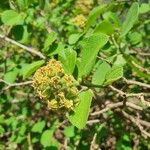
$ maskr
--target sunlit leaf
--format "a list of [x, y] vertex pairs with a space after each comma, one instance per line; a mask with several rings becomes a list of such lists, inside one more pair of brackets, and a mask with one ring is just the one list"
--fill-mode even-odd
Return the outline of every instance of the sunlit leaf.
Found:
[[137, 2], [134, 2], [130, 8], [127, 14], [125, 21], [123, 23], [121, 30], [121, 37], [125, 36], [130, 30], [133, 26], [138, 18], [139, 10], [139, 6]]
[[69, 121], [75, 126], [80, 129], [83, 129], [85, 127], [88, 117], [90, 109], [92, 98], [93, 95], [91, 91], [89, 90], [87, 91], [81, 92], [79, 96], [80, 97], [80, 101], [79, 105], [75, 108], [74, 113], [70, 114], [68, 117]]

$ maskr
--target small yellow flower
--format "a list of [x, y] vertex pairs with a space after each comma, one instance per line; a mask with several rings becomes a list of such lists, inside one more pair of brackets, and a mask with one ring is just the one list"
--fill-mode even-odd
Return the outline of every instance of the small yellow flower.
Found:
[[85, 19], [84, 15], [80, 14], [81, 15], [78, 15], [75, 17], [71, 19], [71, 22], [75, 25], [81, 28], [84, 28], [86, 23], [86, 17]]
[[48, 101], [48, 108], [53, 110], [57, 110], [58, 108], [58, 104], [57, 100], [53, 99], [50, 101]]
[[93, 4], [93, 0], [77, 0], [75, 6], [77, 10], [78, 8], [81, 12], [82, 13], [85, 15], [88, 15], [90, 11], [92, 8]]

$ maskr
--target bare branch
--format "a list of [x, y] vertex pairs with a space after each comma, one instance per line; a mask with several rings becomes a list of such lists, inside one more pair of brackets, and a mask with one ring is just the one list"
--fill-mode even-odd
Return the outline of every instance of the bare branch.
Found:
[[150, 75], [150, 71], [147, 69], [137, 64], [133, 61], [132, 60], [132, 64], [139, 69], [140, 69], [140, 71], [147, 73], [149, 75]]
[[128, 98], [126, 97], [138, 97], [138, 98], [143, 95], [149, 96], [149, 93], [126, 93], [121, 90], [118, 89], [111, 85], [108, 86], [114, 91], [117, 92], [120, 96]]
[[138, 81], [129, 80], [125, 78], [122, 79], [128, 84], [132, 84], [136, 85], [147, 88], [150, 88], [150, 85], [145, 83], [142, 83]]
[[145, 138], [146, 137], [150, 137], [150, 133], [148, 133], [145, 129], [144, 131], [142, 124], [141, 126], [141, 121], [137, 118], [135, 118], [124, 111], [122, 111], [123, 115], [131, 121], [138, 127], [142, 134], [143, 132]]
[[127, 95], [122, 91], [118, 89], [111, 85], [108, 86], [112, 89], [112, 90], [116, 92], [121, 96], [123, 97]]
[[[108, 111], [112, 109], [114, 109], [122, 106], [125, 104], [122, 102], [116, 102], [118, 103], [113, 103], [109, 104], [103, 109], [99, 111], [92, 113], [91, 112], [91, 116], [99, 115]], [[126, 106], [133, 108], [137, 110], [143, 110], [143, 108], [130, 102], [126, 102]]]
[[101, 121], [99, 119], [95, 119], [93, 120], [88, 120], [86, 124], [92, 125], [93, 123], [97, 123]]
[[29, 52], [38, 56], [43, 59], [47, 59], [46, 58], [42, 53], [38, 51], [33, 48], [28, 47], [20, 43], [16, 42], [16, 41], [5, 36], [1, 34], [0, 33], [0, 38], [4, 39], [4, 40], [17, 46], [20, 47], [25, 50]]
[[13, 83], [13, 84], [1, 79], [0, 78], [0, 82], [2, 82], [8, 85], [8, 86], [3, 89], [4, 90], [6, 90], [10, 88], [10, 87], [19, 86], [27, 85], [32, 83], [32, 81], [29, 81], [17, 83]]
[[113, 65], [111, 64], [113, 63], [108, 60], [100, 56], [97, 56], [97, 58], [108, 63], [108, 64]]
[[96, 144], [96, 141], [97, 133], [95, 133], [91, 142], [90, 149], [90, 150], [94, 150], [98, 149], [98, 144]]

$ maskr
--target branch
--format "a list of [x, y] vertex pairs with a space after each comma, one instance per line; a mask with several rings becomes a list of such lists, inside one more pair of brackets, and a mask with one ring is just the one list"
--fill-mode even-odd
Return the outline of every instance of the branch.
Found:
[[98, 149], [99, 145], [98, 147], [98, 144], [96, 144], [97, 133], [95, 133], [91, 142], [90, 149], [90, 150], [94, 150]]
[[122, 111], [122, 112], [124, 116], [135, 124], [136, 124], [136, 125], [139, 129], [141, 132], [142, 133], [146, 136], [143, 137], [150, 137], [150, 133], [148, 133], [145, 129], [144, 131], [142, 124], [141, 126], [142, 122], [139, 120], [141, 119], [135, 118], [124, 111]]
[[97, 58], [108, 63], [108, 64], [112, 65], [112, 62], [100, 56], [97, 56]]
[[46, 57], [40, 52], [32, 48], [26, 46], [20, 43], [16, 42], [16, 41], [5, 36], [1, 34], [0, 33], [0, 38], [4, 39], [4, 40], [17, 46], [20, 47], [25, 50], [29, 52], [38, 56], [43, 59], [46, 59]]
[[147, 107], [150, 107], [150, 102], [146, 101], [144, 98], [144, 96], [148, 96], [147, 93], [126, 93], [118, 89], [113, 86], [110, 85], [109, 87], [114, 91], [118, 93], [120, 96], [128, 98], [129, 97], [136, 97], [141, 100], [142, 104]]
[[[89, 114], [92, 116], [99, 115], [104, 113], [112, 109], [114, 109], [120, 107], [124, 105], [124, 104], [123, 100], [122, 102], [113, 103], [109, 104], [103, 109], [102, 110]], [[143, 108], [130, 102], [126, 102], [126, 106], [130, 107], [134, 109], [142, 111], [143, 109]]]
[[99, 119], [95, 119], [93, 120], [88, 120], [86, 124], [91, 125], [95, 123], [97, 123], [101, 121]]
[[136, 67], [141, 71], [148, 74], [149, 76], [150, 74], [149, 70], [139, 65], [133, 61], [132, 60], [132, 64]]
[[13, 83], [13, 84], [1, 79], [0, 78], [0, 82], [2, 82], [8, 85], [8, 86], [3, 89], [6, 90], [10, 88], [11, 87], [16, 86], [20, 86], [27, 85], [32, 83], [32, 81], [28, 81], [19, 83]]
[[129, 80], [123, 77], [123, 80], [128, 84], [132, 84], [136, 85], [147, 88], [150, 88], [150, 85], [145, 83], [142, 83], [138, 81]]
[[121, 90], [118, 89], [111, 85], [108, 86], [114, 91], [117, 92], [120, 96], [125, 97], [139, 97], [144, 94], [142, 93], [126, 93]]

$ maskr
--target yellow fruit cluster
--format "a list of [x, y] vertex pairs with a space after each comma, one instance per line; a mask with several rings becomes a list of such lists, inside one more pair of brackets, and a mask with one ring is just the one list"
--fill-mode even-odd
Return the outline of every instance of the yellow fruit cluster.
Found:
[[75, 6], [77, 10], [78, 8], [81, 12], [82, 13], [85, 15], [88, 15], [93, 5], [93, 0], [77, 0]]
[[49, 109], [56, 111], [60, 111], [62, 112], [69, 111], [73, 110], [75, 106], [77, 106], [79, 102], [78, 91], [76, 84], [77, 82], [72, 75], [69, 75], [65, 74], [65, 73], [62, 66], [60, 62], [55, 60], [56, 59], [51, 59], [46, 66], [44, 66], [38, 69], [35, 73], [33, 77], [33, 86], [36, 92], [40, 98], [41, 99], [47, 103]]
[[71, 19], [71, 22], [75, 25], [81, 28], [83, 28], [84, 27], [86, 23], [86, 19], [84, 15], [80, 14], [81, 15], [78, 15], [75, 17]]

